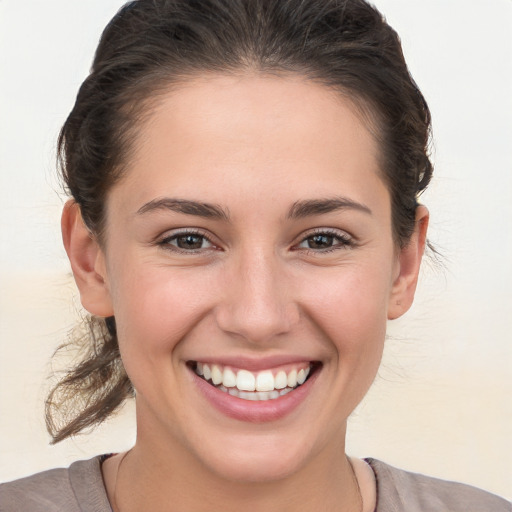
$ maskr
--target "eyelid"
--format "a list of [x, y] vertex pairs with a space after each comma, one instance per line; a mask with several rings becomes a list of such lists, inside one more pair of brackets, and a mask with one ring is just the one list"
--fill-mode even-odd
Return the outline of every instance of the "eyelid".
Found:
[[[214, 250], [222, 250], [218, 243], [214, 242], [213, 237], [205, 230], [201, 228], [188, 228], [178, 228], [166, 232], [155, 240], [155, 244], [167, 250], [179, 253], [188, 254], [194, 254]], [[347, 249], [352, 248], [357, 245], [356, 238], [343, 230], [335, 228], [325, 228], [317, 227], [301, 234], [297, 241], [292, 245], [291, 250], [296, 251], [300, 250], [317, 254], [326, 253], [341, 249]], [[212, 246], [198, 249], [183, 249], [169, 243], [171, 241], [181, 236], [196, 235], [205, 239]], [[339, 242], [332, 246], [324, 249], [301, 248], [299, 246], [309, 238], [316, 235], [327, 235], [334, 238]]]
[[[314, 254], [320, 254], [342, 249], [349, 249], [355, 247], [357, 242], [355, 237], [346, 232], [346, 231], [334, 228], [315, 228], [311, 230], [301, 234], [297, 242], [293, 245], [292, 250], [298, 250], [310, 252]], [[327, 235], [337, 239], [341, 242], [336, 244], [331, 247], [324, 249], [302, 248], [298, 246], [309, 238], [316, 235]]]
[[[165, 234], [158, 237], [155, 242], [156, 244], [164, 249], [179, 253], [188, 254], [194, 254], [211, 250], [218, 250], [220, 249], [219, 245], [212, 240], [213, 237], [206, 231], [200, 228], [179, 228], [165, 232]], [[181, 236], [185, 236], [188, 235], [196, 235], [201, 237], [208, 241], [211, 246], [206, 248], [185, 250], [169, 243], [171, 241]]]

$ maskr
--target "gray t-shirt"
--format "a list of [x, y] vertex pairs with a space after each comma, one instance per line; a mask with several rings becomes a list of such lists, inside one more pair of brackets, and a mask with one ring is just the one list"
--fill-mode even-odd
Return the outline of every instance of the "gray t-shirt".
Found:
[[[107, 496], [102, 477], [101, 468], [102, 457], [96, 457], [88, 460], [75, 462], [67, 469], [54, 469], [0, 485], [0, 512], [112, 512]], [[376, 512], [512, 512], [512, 506], [508, 501], [486, 492], [463, 484], [445, 481], [401, 470], [374, 459], [365, 459], [375, 473], [377, 484], [377, 503]]]

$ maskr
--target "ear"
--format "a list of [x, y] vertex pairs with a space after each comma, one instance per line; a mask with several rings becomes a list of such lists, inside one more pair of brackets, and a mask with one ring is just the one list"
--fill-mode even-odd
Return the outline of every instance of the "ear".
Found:
[[61, 220], [61, 227], [64, 246], [70, 261], [75, 281], [79, 289], [82, 304], [87, 311], [96, 316], [105, 317], [114, 316], [112, 304], [106, 278], [106, 270], [105, 257], [102, 249], [82, 219], [80, 208], [75, 201], [69, 200], [64, 207]]
[[388, 319], [390, 320], [398, 318], [406, 312], [412, 305], [417, 284], [421, 261], [424, 253], [429, 217], [429, 212], [425, 206], [419, 205], [416, 210], [415, 229], [408, 244], [400, 250], [398, 261], [398, 274], [393, 284], [388, 307]]

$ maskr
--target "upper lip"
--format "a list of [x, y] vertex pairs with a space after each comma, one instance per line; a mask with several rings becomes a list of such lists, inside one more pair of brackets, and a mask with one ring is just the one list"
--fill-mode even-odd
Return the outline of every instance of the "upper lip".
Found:
[[191, 359], [190, 362], [199, 362], [207, 364], [216, 364], [222, 366], [241, 368], [254, 372], [270, 369], [288, 364], [307, 363], [315, 362], [315, 360], [307, 357], [295, 355], [277, 355], [273, 356], [254, 357], [240, 356], [232, 356], [214, 357]]

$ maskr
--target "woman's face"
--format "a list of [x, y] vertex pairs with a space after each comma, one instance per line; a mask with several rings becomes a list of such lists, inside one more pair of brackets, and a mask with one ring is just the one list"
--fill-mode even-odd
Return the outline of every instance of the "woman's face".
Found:
[[[372, 383], [381, 358], [387, 317], [395, 316], [401, 284], [401, 253], [393, 244], [389, 193], [379, 174], [377, 145], [351, 103], [323, 86], [296, 77], [206, 76], [166, 94], [140, 130], [135, 152], [123, 179], [111, 189], [107, 203], [106, 246], [98, 255], [95, 269], [105, 280], [105, 292], [115, 313], [123, 362], [137, 392], [138, 444], [152, 448], [156, 454], [236, 480], [258, 481], [276, 479], [319, 463], [334, 463], [343, 454], [346, 419]], [[309, 370], [309, 378], [301, 385], [295, 385], [295, 372], [301, 382]], [[211, 372], [216, 385], [206, 380]], [[250, 391], [257, 385], [263, 392]]]

